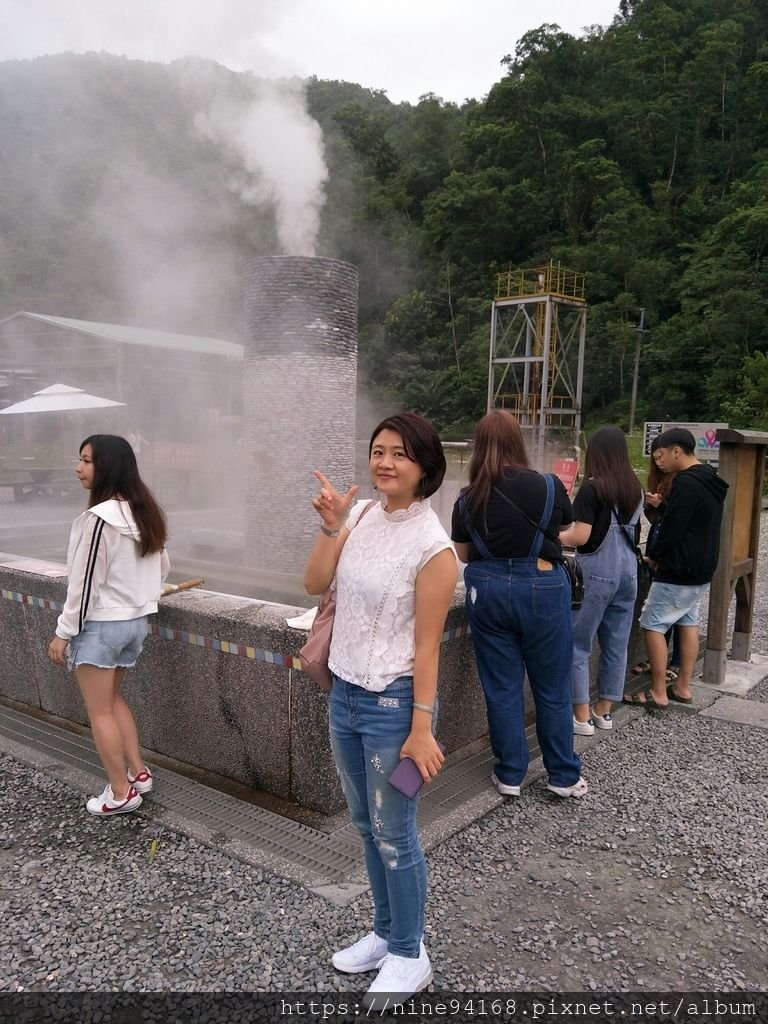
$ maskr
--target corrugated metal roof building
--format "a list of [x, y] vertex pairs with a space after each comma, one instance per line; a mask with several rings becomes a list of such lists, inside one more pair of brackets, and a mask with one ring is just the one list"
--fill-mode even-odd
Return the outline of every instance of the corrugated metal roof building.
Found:
[[107, 324], [21, 311], [0, 321], [0, 409], [29, 397], [36, 391], [54, 383], [67, 384], [126, 404], [130, 421], [148, 431], [162, 416], [165, 437], [187, 438], [200, 432], [213, 415], [239, 415], [241, 407], [240, 383], [243, 346], [230, 341], [121, 325]]

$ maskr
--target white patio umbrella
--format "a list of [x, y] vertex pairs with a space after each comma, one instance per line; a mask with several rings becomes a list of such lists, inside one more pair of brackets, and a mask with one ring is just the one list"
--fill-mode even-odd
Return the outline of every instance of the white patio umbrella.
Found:
[[124, 403], [89, 394], [81, 389], [57, 383], [34, 393], [33, 397], [0, 410], [0, 415], [67, 411], [72, 410], [82, 410], [120, 406], [124, 406]]

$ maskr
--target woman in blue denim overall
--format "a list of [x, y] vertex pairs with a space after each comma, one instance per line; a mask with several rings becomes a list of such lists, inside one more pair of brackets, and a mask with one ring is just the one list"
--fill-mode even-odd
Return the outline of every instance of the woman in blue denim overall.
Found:
[[382, 501], [353, 503], [357, 485], [340, 495], [320, 472], [315, 473], [322, 487], [312, 504], [321, 517], [320, 532], [305, 569], [305, 586], [310, 595], [324, 592], [335, 578], [336, 607], [329, 659], [332, 682], [329, 715], [331, 745], [352, 821], [361, 835], [374, 906], [373, 929], [353, 944], [332, 955], [335, 969], [354, 974], [380, 969], [364, 998], [365, 1006], [376, 1011], [400, 1003], [428, 985], [433, 975], [423, 939], [427, 880], [426, 866], [416, 827], [417, 803], [387, 781], [404, 756], [411, 757], [426, 783], [438, 773], [444, 758], [433, 734], [436, 720], [438, 660], [445, 620], [457, 583], [457, 561], [449, 539], [428, 500], [441, 484], [447, 466], [439, 437], [426, 419], [408, 412], [385, 419], [373, 432], [369, 449], [370, 474]]
[[[637, 592], [638, 560], [636, 551], [639, 521], [643, 506], [643, 490], [631, 467], [624, 434], [617, 426], [605, 426], [596, 431], [588, 443], [585, 465], [586, 480], [574, 501], [575, 522], [559, 535], [564, 544], [578, 547], [577, 556], [584, 575], [585, 595], [582, 607], [573, 613], [573, 641], [572, 696], [575, 734], [592, 736], [596, 727], [605, 730], [612, 729], [612, 706], [623, 699], [629, 642]], [[598, 697], [592, 709], [589, 702], [590, 690], [589, 660], [596, 636], [600, 647], [597, 680]]]
[[571, 503], [559, 478], [541, 474], [531, 469], [518, 421], [505, 410], [494, 410], [478, 422], [469, 469], [469, 482], [453, 508], [452, 535], [459, 558], [465, 562], [466, 612], [472, 632], [478, 672], [486, 700], [490, 739], [496, 762], [491, 781], [503, 796], [518, 796], [530, 761], [525, 727], [524, 681], [527, 673], [536, 710], [536, 732], [549, 779], [547, 788], [559, 797], [582, 797], [588, 789], [580, 774], [581, 762], [574, 750], [570, 687], [572, 652], [571, 591], [557, 535], [562, 524], [572, 522]]

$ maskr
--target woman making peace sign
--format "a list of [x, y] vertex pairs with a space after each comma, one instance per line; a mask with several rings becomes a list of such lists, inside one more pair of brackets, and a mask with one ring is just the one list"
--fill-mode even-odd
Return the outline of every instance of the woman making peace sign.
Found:
[[366, 997], [366, 1006], [375, 1009], [405, 1000], [431, 982], [433, 972], [422, 940], [426, 894], [426, 865], [416, 829], [416, 801], [403, 795], [386, 781], [403, 756], [411, 756], [426, 783], [438, 773], [444, 758], [433, 736], [437, 707], [438, 656], [445, 620], [457, 582], [457, 561], [450, 542], [428, 500], [443, 481], [446, 465], [440, 441], [430, 423], [414, 413], [402, 413], [385, 419], [373, 432], [369, 448], [370, 476], [381, 497], [380, 503], [354, 502], [357, 485], [340, 495], [320, 472], [315, 472], [322, 488], [312, 504], [321, 517], [320, 532], [305, 569], [305, 587], [309, 594], [320, 594], [336, 579], [336, 610], [329, 660], [333, 681], [329, 710], [331, 744], [351, 817], [361, 835], [374, 904], [373, 931], [331, 958], [337, 970], [354, 974], [381, 968]]

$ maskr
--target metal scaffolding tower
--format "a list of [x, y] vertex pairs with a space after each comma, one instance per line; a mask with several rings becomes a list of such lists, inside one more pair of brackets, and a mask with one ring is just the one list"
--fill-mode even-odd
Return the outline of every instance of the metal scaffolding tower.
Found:
[[541, 457], [546, 440], [559, 441], [564, 448], [578, 447], [581, 424], [581, 407], [587, 308], [585, 297], [585, 275], [567, 270], [551, 260], [544, 266], [523, 270], [513, 270], [497, 276], [496, 296], [492, 310], [487, 409], [506, 408], [517, 417], [531, 447]]

